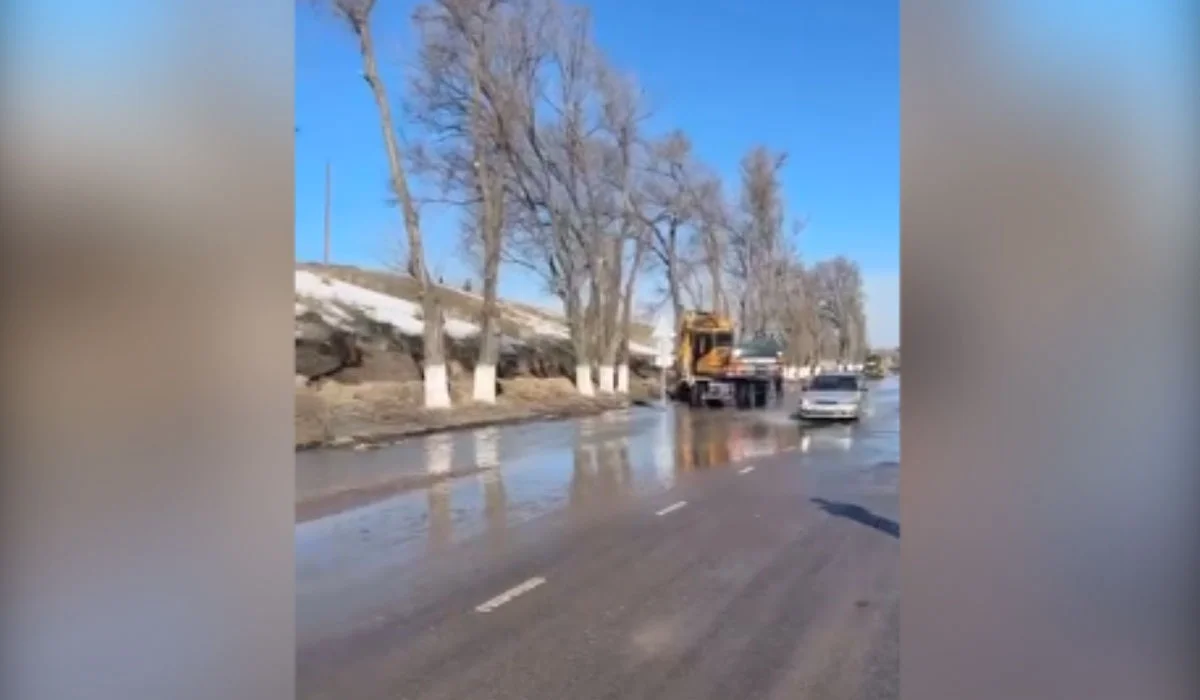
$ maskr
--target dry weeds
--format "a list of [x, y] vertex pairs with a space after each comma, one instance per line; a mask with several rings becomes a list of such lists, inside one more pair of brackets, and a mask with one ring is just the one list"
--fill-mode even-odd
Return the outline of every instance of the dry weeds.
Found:
[[[332, 380], [321, 381], [317, 386], [297, 386], [295, 396], [295, 421], [296, 443], [299, 447], [321, 445], [363, 434], [420, 432], [437, 429], [549, 415], [595, 412], [624, 405], [624, 398], [607, 395], [585, 400], [576, 393], [573, 383], [564, 378], [538, 378], [523, 377], [500, 381], [501, 394], [496, 405], [475, 404], [471, 399], [473, 385], [470, 378], [450, 383], [454, 408], [447, 411], [432, 411], [423, 408], [423, 384], [419, 381], [381, 381], [345, 384]], [[635, 395], [642, 392], [631, 386]]]

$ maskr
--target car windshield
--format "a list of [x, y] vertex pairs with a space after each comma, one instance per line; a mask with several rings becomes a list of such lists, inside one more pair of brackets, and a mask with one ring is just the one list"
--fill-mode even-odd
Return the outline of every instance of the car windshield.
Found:
[[859, 387], [857, 378], [853, 376], [823, 375], [814, 376], [809, 388], [816, 391], [857, 391]]

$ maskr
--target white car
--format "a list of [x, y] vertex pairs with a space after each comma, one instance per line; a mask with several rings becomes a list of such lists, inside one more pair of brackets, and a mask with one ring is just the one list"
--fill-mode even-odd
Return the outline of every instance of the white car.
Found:
[[815, 375], [801, 395], [797, 416], [803, 420], [843, 420], [858, 421], [865, 413], [866, 394], [866, 383], [863, 377], [856, 373], [838, 372]]

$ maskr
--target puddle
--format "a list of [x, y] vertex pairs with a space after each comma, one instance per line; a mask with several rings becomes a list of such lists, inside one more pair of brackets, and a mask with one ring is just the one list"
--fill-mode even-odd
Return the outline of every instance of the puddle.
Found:
[[302, 496], [326, 489], [386, 482], [405, 474], [440, 474], [473, 470], [479, 473], [400, 493], [296, 525], [297, 567], [300, 578], [372, 558], [395, 561], [409, 554], [434, 552], [480, 534], [502, 539], [509, 528], [552, 511], [566, 509], [586, 513], [609, 507], [642, 494], [669, 488], [683, 477], [790, 450], [819, 479], [842, 479], [870, 464], [872, 472], [891, 472], [892, 478], [872, 478], [873, 488], [895, 487], [898, 458], [898, 392], [874, 391], [874, 416], [858, 425], [803, 426], [788, 417], [790, 403], [758, 411], [691, 409], [685, 406], [639, 408], [571, 421], [484, 428], [466, 432], [431, 435], [370, 452], [329, 451], [297, 454], [297, 493]]

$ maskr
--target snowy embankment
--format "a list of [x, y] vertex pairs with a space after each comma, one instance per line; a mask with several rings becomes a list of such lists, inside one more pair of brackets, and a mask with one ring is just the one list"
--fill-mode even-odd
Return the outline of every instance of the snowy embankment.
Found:
[[[415, 302], [303, 270], [297, 270], [295, 274], [296, 317], [309, 312], [318, 314], [329, 326], [344, 328], [352, 326], [355, 316], [360, 315], [375, 322], [388, 324], [404, 335], [420, 337], [425, 329], [420, 306]], [[570, 338], [566, 322], [553, 320], [502, 303], [500, 311], [505, 318], [533, 336], [562, 340]], [[444, 331], [449, 337], [462, 340], [477, 335], [480, 329], [476, 323], [458, 318], [446, 318]], [[631, 353], [644, 356], [654, 356], [654, 349], [638, 343], [631, 343]], [[504, 337], [501, 346], [515, 346], [523, 344], [519, 338]]]

